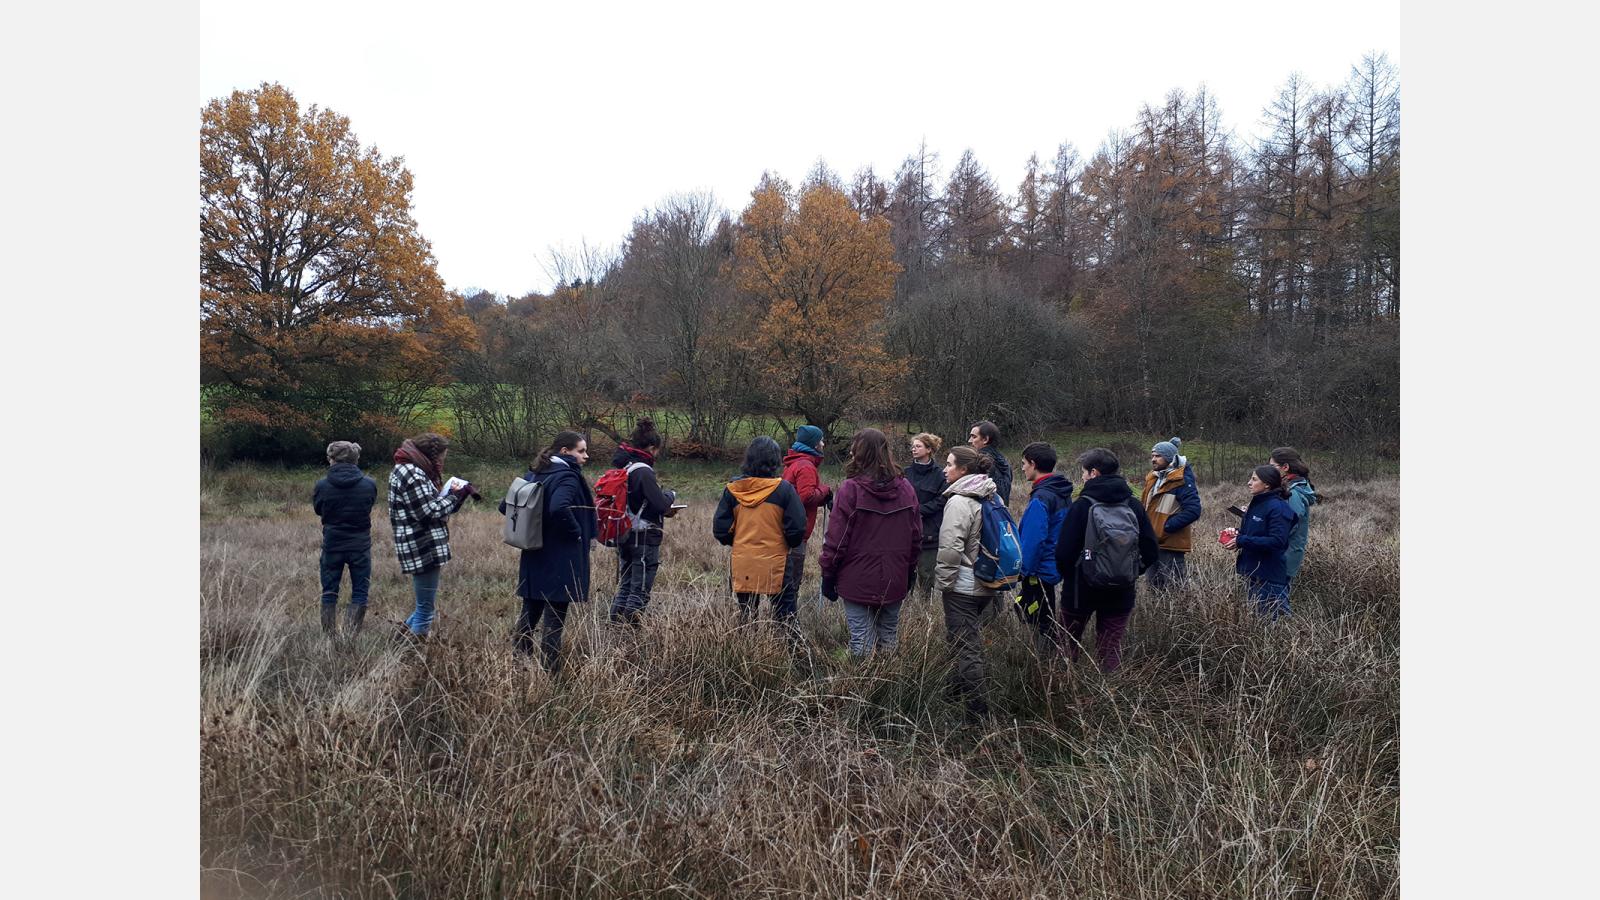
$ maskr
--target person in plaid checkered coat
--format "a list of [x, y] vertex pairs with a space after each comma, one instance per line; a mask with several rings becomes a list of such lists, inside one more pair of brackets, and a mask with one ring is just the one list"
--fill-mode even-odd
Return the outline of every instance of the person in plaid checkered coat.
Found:
[[448, 441], [443, 436], [429, 432], [405, 441], [392, 457], [395, 465], [390, 474], [387, 497], [395, 548], [402, 571], [412, 576], [416, 610], [403, 623], [404, 630], [417, 637], [426, 637], [435, 618], [435, 604], [442, 566], [450, 559], [448, 520], [475, 491], [470, 484], [458, 487], [443, 495], [438, 493], [443, 484], [442, 465], [448, 450]]

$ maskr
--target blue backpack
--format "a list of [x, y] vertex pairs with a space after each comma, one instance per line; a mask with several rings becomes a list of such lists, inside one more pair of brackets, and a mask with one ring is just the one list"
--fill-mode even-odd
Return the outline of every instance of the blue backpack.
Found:
[[1020, 580], [1022, 554], [1015, 524], [1007, 507], [995, 496], [991, 496], [981, 505], [982, 519], [979, 553], [973, 568], [975, 580], [984, 587], [995, 590], [1006, 590]]

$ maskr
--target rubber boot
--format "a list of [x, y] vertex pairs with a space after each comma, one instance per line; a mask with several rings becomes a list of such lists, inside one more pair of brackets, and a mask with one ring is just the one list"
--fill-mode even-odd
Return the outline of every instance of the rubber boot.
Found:
[[335, 632], [336, 612], [336, 605], [325, 603], [321, 605], [321, 626], [323, 633], [330, 636], [334, 636]]
[[353, 639], [361, 631], [367, 608], [367, 604], [351, 604], [347, 609], [345, 626], [346, 636]]

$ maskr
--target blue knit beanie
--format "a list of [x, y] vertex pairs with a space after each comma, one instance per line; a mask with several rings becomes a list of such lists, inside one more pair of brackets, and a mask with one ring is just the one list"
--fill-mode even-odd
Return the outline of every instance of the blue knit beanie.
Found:
[[1165, 458], [1169, 467], [1176, 464], [1179, 458], [1179, 448], [1181, 444], [1181, 438], [1173, 437], [1169, 441], [1159, 442], [1152, 447], [1151, 452]]
[[823, 440], [825, 434], [818, 426], [808, 425], [801, 426], [795, 431], [795, 441], [815, 450]]

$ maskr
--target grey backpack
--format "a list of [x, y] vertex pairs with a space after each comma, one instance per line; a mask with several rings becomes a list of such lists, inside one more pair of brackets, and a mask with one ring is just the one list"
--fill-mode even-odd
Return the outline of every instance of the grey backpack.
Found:
[[1135, 511], [1126, 502], [1104, 503], [1091, 498], [1091, 506], [1085, 533], [1083, 553], [1079, 565], [1084, 584], [1093, 587], [1128, 587], [1134, 584], [1140, 572], [1139, 523]]
[[542, 482], [526, 480], [519, 476], [513, 481], [504, 498], [504, 516], [503, 537], [504, 543], [522, 550], [538, 550], [542, 548], [542, 530], [544, 515], [544, 492]]

